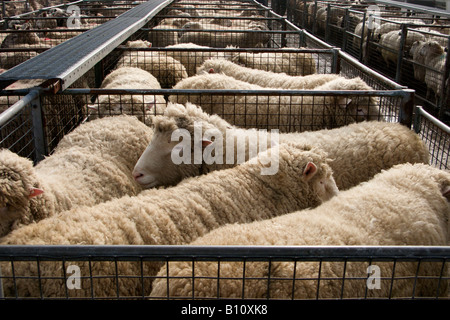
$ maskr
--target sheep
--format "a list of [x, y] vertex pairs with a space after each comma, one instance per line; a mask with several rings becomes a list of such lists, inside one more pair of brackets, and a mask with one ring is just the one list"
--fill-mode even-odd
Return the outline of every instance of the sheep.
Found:
[[438, 101], [441, 94], [444, 77], [446, 60], [447, 60], [447, 53], [444, 48], [440, 46], [437, 42], [433, 41], [429, 41], [423, 48], [422, 52], [425, 57], [425, 63], [426, 67], [424, 80], [426, 84], [428, 89], [434, 92], [436, 101]]
[[340, 77], [338, 74], [316, 74], [304, 76], [291, 76], [284, 73], [278, 73], [245, 67], [225, 59], [207, 59], [197, 70], [197, 74], [214, 73], [220, 73], [234, 78], [238, 80], [258, 85], [262, 87], [268, 87], [284, 89], [312, 89], [325, 83]]
[[[147, 51], [130, 51], [123, 54], [117, 63], [117, 67], [135, 67], [140, 68], [152, 74], [158, 81], [163, 88], [171, 88], [178, 82], [183, 79], [188, 77], [186, 69], [181, 62], [165, 54], [165, 52]], [[147, 41], [138, 40], [128, 42], [125, 46], [132, 48], [144, 48], [149, 47], [152, 45]]]
[[198, 67], [206, 60], [210, 58], [218, 58], [231, 59], [232, 53], [223, 52], [219, 52], [199, 51], [205, 49], [210, 49], [211, 47], [206, 46], [202, 46], [192, 43], [181, 43], [165, 47], [169, 49], [175, 48], [173, 49], [190, 49], [192, 48], [197, 50], [181, 51], [166, 51], [166, 54], [179, 61], [185, 66], [188, 76], [190, 77], [195, 75]]
[[[99, 95], [96, 105], [90, 105], [91, 112], [90, 117], [93, 119], [107, 115], [128, 114], [136, 114], [139, 120], [149, 123], [149, 117], [151, 113], [156, 114], [161, 114], [165, 108], [166, 102], [162, 95], [150, 95], [134, 94], [132, 95]], [[119, 67], [106, 76], [101, 85], [101, 89], [161, 89], [159, 82], [153, 75], [146, 71], [139, 68], [131, 67]]]
[[[210, 32], [208, 31], [202, 31], [205, 29], [201, 29], [198, 31], [184, 31], [177, 41], [180, 43], [194, 43], [200, 45], [224, 48], [230, 45], [236, 46], [242, 48], [248, 48], [265, 47], [270, 40], [271, 36], [268, 32], [261, 32], [267, 29], [259, 24], [249, 24], [247, 29], [252, 32], [247, 32], [243, 31], [239, 32], [224, 32], [222, 25], [219, 31]], [[197, 26], [201, 28], [201, 25], [197, 24]]]
[[[221, 227], [192, 242], [192, 246], [237, 245], [336, 246], [400, 246], [409, 245], [432, 246], [446, 246], [448, 239], [447, 225], [450, 213], [450, 173], [422, 164], [403, 164], [378, 174], [374, 179], [349, 190], [343, 191], [317, 208], [295, 212], [268, 220], [242, 224], [233, 224]], [[220, 282], [217, 262], [199, 262], [173, 261], [166, 265], [158, 272], [150, 297], [155, 298], [172, 297], [206, 298], [263, 299], [307, 299], [366, 298], [390, 298], [447, 296], [448, 281], [440, 281], [442, 276], [446, 276], [448, 270], [442, 270], [442, 263], [421, 261], [417, 262], [396, 261], [395, 265], [391, 262], [362, 262], [348, 261], [345, 265], [341, 262], [324, 261], [320, 264], [307, 261], [286, 262], [278, 261], [264, 262], [247, 262], [245, 266], [245, 281], [243, 277], [243, 262], [220, 262]], [[368, 268], [371, 264], [379, 267], [382, 278], [379, 288], [371, 290], [367, 286]], [[342, 285], [342, 276], [345, 271], [345, 286]], [[395, 267], [395, 278], [391, 285], [391, 277], [394, 273]], [[355, 276], [360, 280], [352, 280]], [[419, 277], [435, 277], [426, 279]], [[319, 285], [317, 280], [320, 275]]]
[[[207, 112], [223, 115], [224, 119], [237, 126], [263, 128], [279, 128], [281, 132], [296, 130], [301, 131], [328, 128], [366, 120], [377, 120], [381, 119], [377, 98], [373, 96], [346, 96], [342, 95], [330, 96], [319, 95], [289, 96], [289, 91], [281, 90], [279, 95], [268, 96], [263, 94], [231, 95], [214, 94], [170, 95], [168, 101], [176, 103], [186, 103], [187, 101], [200, 106]], [[222, 74], [203, 74], [184, 79], [175, 85], [173, 89], [207, 89], [256, 90], [271, 89], [241, 81]], [[349, 79], [339, 78], [312, 89], [316, 91], [359, 90], [373, 90], [360, 78]]]
[[30, 59], [38, 55], [39, 54], [35, 51], [19, 51], [15, 52], [0, 52], [0, 68], [7, 69], [13, 68], [13, 67]]
[[[0, 241], [1, 245], [35, 244], [114, 245], [175, 245], [186, 244], [214, 229], [227, 223], [248, 222], [269, 218], [307, 207], [314, 207], [338, 194], [326, 157], [322, 151], [305, 145], [278, 145], [261, 153], [251, 160], [233, 168], [213, 172], [207, 175], [187, 179], [178, 185], [170, 188], [146, 190], [136, 196], [117, 199], [94, 206], [77, 208], [43, 220], [38, 223], [26, 226], [14, 231]], [[36, 297], [42, 292], [45, 297], [60, 297], [66, 294], [65, 281], [45, 281], [46, 276], [56, 276], [62, 274], [60, 265], [51, 263], [40, 266], [41, 283], [18, 278], [20, 274], [33, 275], [36, 271], [36, 263], [15, 263], [14, 268], [16, 282], [15, 286], [9, 280], [10, 267], [2, 265], [3, 286], [6, 296], [15, 296], [15, 287], [19, 296]], [[91, 289], [95, 296], [141, 296], [145, 293], [139, 284], [140, 276], [136, 278], [119, 278], [117, 289], [115, 277], [107, 277], [92, 287], [89, 279], [81, 279], [81, 289], [69, 292], [70, 296], [85, 297], [91, 295]], [[160, 269], [162, 262], [126, 263], [117, 263], [118, 274], [133, 276], [142, 270], [145, 275], [144, 289], [151, 288], [151, 277]], [[78, 264], [83, 273], [92, 271], [93, 274], [115, 274], [116, 265], [105, 262], [89, 266], [84, 263]], [[268, 160], [278, 165], [278, 172], [272, 175], [262, 175], [261, 171], [267, 167]]]
[[233, 61], [246, 67], [267, 71], [270, 71], [280, 73], [285, 73], [292, 76], [302, 76], [316, 73], [316, 61], [311, 53], [289, 52], [283, 52], [283, 48], [275, 52], [268, 52], [256, 53], [240, 52], [237, 56], [233, 57]]
[[[394, 30], [382, 35], [379, 42], [381, 47], [381, 54], [385, 62], [389, 66], [390, 61], [397, 65], [397, 61], [401, 44], [402, 32], [397, 30]], [[407, 34], [404, 45], [404, 51], [409, 52], [411, 48], [415, 41], [421, 41], [425, 40], [425, 35], [410, 30]]]
[[178, 31], [179, 27], [172, 25], [158, 25], [149, 30], [147, 36], [148, 40], [152, 43], [154, 47], [164, 47], [175, 44], [179, 43], [178, 35]]
[[52, 155], [39, 162], [35, 167], [29, 159], [21, 157], [7, 149], [0, 150], [0, 173], [1, 177], [0, 188], [0, 206], [2, 214], [0, 221], [0, 237], [21, 226], [32, 223], [54, 215], [59, 212], [83, 205], [92, 205], [125, 195], [135, 195], [143, 189], [134, 181], [131, 174], [135, 164], [149, 142], [152, 134], [152, 130], [133, 116], [119, 116], [95, 120], [81, 125], [62, 139]]
[[417, 80], [424, 82], [425, 80], [426, 67], [421, 66], [425, 64], [426, 58], [425, 53], [427, 52], [423, 49], [429, 44], [425, 41], [415, 41], [412, 46], [409, 53], [412, 58], [413, 62], [414, 78]]
[[[280, 143], [307, 143], [323, 149], [332, 160], [330, 164], [336, 184], [340, 190], [346, 190], [372, 178], [376, 174], [397, 164], [406, 163], [429, 163], [429, 153], [427, 147], [418, 135], [407, 127], [397, 123], [390, 123], [374, 121], [351, 124], [340, 128], [298, 133], [279, 133], [277, 138], [272, 133], [253, 129], [244, 129], [235, 127], [218, 116], [205, 113], [201, 108], [190, 103], [185, 105], [169, 103], [163, 116], [156, 116], [153, 122], [155, 132], [150, 143], [137, 162], [133, 171], [133, 175], [143, 188], [158, 186], [175, 185], [187, 177], [230, 167], [235, 165], [237, 161], [227, 161], [228, 153], [232, 150], [233, 157], [237, 157], [237, 150], [244, 150], [245, 156], [249, 156], [251, 147], [268, 145], [279, 140]], [[190, 165], [175, 165], [170, 156], [173, 144], [169, 143], [173, 133], [179, 129], [190, 131], [191, 145], [195, 143], [195, 128], [201, 128], [203, 137], [207, 131], [220, 133], [223, 143], [222, 162], [196, 164], [192, 160]], [[201, 142], [209, 143], [213, 138], [205, 139]]]
[[[13, 48], [18, 45], [23, 44], [38, 45], [42, 42], [41, 41], [37, 34], [33, 32], [13, 32], [9, 34], [8, 34], [2, 42], [0, 46], [0, 48]], [[28, 23], [24, 23], [26, 24], [22, 25], [21, 30], [30, 30], [32, 26]]]

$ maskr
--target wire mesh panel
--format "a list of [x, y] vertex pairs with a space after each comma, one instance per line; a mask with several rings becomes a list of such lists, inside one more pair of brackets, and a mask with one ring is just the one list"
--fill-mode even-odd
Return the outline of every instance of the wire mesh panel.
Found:
[[[185, 246], [4, 246], [0, 248], [1, 280], [3, 291], [2, 299], [199, 299], [280, 299], [284, 300], [329, 299], [445, 299], [449, 285], [448, 266], [450, 256], [448, 247], [356, 247], [349, 246], [335, 247], [251, 247], [215, 246], [207, 247]], [[175, 268], [184, 272], [174, 273]]]
[[431, 164], [439, 168], [449, 170], [450, 168], [449, 156], [450, 150], [450, 128], [425, 111], [422, 107], [416, 107], [415, 112], [414, 130], [419, 134], [430, 150], [430, 164]]

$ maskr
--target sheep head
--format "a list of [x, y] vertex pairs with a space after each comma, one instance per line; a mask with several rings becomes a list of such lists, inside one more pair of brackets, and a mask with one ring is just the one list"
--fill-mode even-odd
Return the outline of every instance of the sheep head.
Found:
[[34, 171], [33, 165], [31, 161], [5, 149], [0, 151], [0, 237], [9, 232], [15, 221], [19, 220], [25, 216], [30, 214], [30, 201], [44, 192], [39, 186], [39, 183]]
[[[266, 182], [282, 192], [293, 192], [300, 202], [308, 202], [308, 207], [313, 207], [332, 198], [338, 194], [338, 188], [334, 179], [332, 170], [329, 164], [330, 160], [325, 152], [318, 148], [311, 147], [310, 145], [299, 143], [285, 143], [273, 147], [263, 152], [259, 153], [257, 157], [251, 159], [249, 163], [253, 162], [257, 163], [255, 174], [260, 174], [260, 167], [269, 165], [278, 168], [274, 174], [260, 175], [260, 179], [265, 180]], [[274, 161], [278, 162], [274, 165]]]
[[[176, 184], [186, 177], [199, 175], [202, 164], [194, 161], [194, 148], [195, 128], [201, 128], [202, 149], [213, 142], [207, 139], [203, 139], [203, 134], [208, 130], [217, 130], [224, 132], [227, 128], [231, 128], [230, 124], [219, 117], [215, 115], [209, 115], [205, 113], [198, 107], [187, 102], [186, 106], [179, 104], [169, 103], [163, 115], [152, 117], [153, 133], [152, 140], [137, 162], [133, 171], [133, 175], [137, 182], [144, 188], [151, 188], [157, 186], [168, 186]], [[184, 163], [177, 164], [172, 161], [172, 151], [180, 153], [182, 150], [174, 150], [180, 141], [184, 141], [185, 138], [189, 140], [192, 150], [190, 164]], [[179, 129], [183, 130], [186, 136], [179, 140], [172, 138], [174, 132]]]

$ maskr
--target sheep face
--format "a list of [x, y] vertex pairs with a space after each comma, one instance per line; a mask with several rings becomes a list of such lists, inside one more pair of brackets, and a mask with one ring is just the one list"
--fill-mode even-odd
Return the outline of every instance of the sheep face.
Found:
[[[275, 152], [278, 154], [278, 170], [276, 174], [272, 175], [261, 175], [260, 179], [264, 180], [270, 185], [277, 186], [277, 189], [290, 190], [289, 192], [298, 193], [298, 199], [306, 199], [312, 203], [308, 204], [313, 207], [332, 198], [337, 195], [339, 191], [333, 176], [333, 172], [328, 163], [327, 154], [319, 149], [307, 145], [290, 143], [273, 147], [258, 155], [258, 159], [264, 159], [265, 154], [271, 154]], [[269, 161], [262, 161], [266, 163]]]
[[20, 157], [7, 149], [0, 151], [0, 237], [9, 232], [14, 222], [20, 219], [24, 216], [28, 214], [30, 206], [30, 200], [36, 196], [40, 195], [43, 191], [39, 189], [32, 162], [30, 160]]

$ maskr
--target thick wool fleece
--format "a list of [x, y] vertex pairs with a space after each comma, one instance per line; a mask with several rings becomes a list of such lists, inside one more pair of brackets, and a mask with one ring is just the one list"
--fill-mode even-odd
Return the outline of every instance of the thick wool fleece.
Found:
[[280, 51], [275, 53], [271, 52], [255, 53], [242, 52], [233, 57], [233, 61], [246, 67], [250, 68], [279, 73], [285, 73], [292, 76], [302, 76], [314, 74], [316, 73], [316, 61], [312, 53], [290, 52], [283, 52], [282, 48]]
[[[149, 118], [151, 114], [161, 114], [165, 108], [166, 102], [162, 95], [144, 95], [140, 94], [124, 95], [119, 95], [99, 95], [97, 103], [91, 106], [91, 119], [99, 117], [124, 114], [137, 116], [139, 120], [149, 123]], [[102, 83], [101, 89], [161, 89], [161, 86], [157, 79], [150, 73], [140, 68], [128, 67], [121, 67], [116, 69], [106, 76]]]
[[[31, 161], [7, 150], [1, 150], [0, 155], [0, 206], [6, 214], [1, 216], [0, 223], [3, 235], [23, 224], [28, 224], [81, 205], [92, 205], [126, 195], [135, 195], [143, 189], [132, 178], [132, 171], [136, 162], [151, 139], [153, 130], [132, 116], [119, 116], [99, 119], [81, 125], [62, 139], [53, 154], [44, 159], [34, 167]], [[29, 198], [31, 188], [39, 188], [43, 190], [43, 194]]]
[[[239, 127], [254, 128], [277, 129], [283, 132], [314, 130], [329, 128], [367, 120], [376, 120], [381, 119], [378, 100], [375, 96], [356, 96], [334, 95], [329, 96], [319, 95], [311, 96], [289, 95], [288, 91], [281, 90], [280, 95], [268, 95], [264, 94], [254, 95], [249, 94], [241, 95], [207, 94], [173, 95], [169, 96], [169, 102], [182, 103], [190, 102], [202, 107], [207, 113], [220, 115], [227, 121]], [[269, 89], [280, 90], [275, 88], [266, 88], [235, 79], [222, 74], [203, 74], [187, 78], [179, 82], [173, 89], [203, 89], [260, 90]], [[365, 90], [372, 90], [369, 86], [359, 78], [350, 79], [338, 78], [313, 89], [320, 91]]]
[[207, 59], [197, 70], [197, 74], [212, 73], [224, 74], [238, 80], [258, 85], [262, 87], [288, 89], [298, 90], [303, 89], [313, 89], [330, 81], [341, 77], [337, 74], [314, 74], [303, 76], [292, 76], [285, 73], [278, 73], [270, 71], [266, 71], [242, 66], [230, 61], [223, 59]]
[[[319, 205], [322, 201], [336, 194], [336, 189], [331, 189], [324, 193], [322, 182], [332, 182], [331, 171], [321, 151], [301, 146], [285, 146], [281, 145], [271, 149], [248, 162], [230, 169], [213, 172], [209, 174], [185, 180], [175, 187], [159, 190], [153, 189], [144, 191], [134, 197], [125, 197], [90, 207], [77, 208], [43, 220], [38, 223], [23, 227], [3, 238], [0, 244], [5, 245], [21, 244], [34, 245], [78, 244], [89, 245], [173, 245], [186, 244], [214, 229], [227, 223], [248, 222], [269, 218], [300, 209]], [[119, 290], [121, 295], [141, 295], [140, 277], [133, 279], [119, 279]], [[41, 286], [44, 296], [65, 296], [65, 281], [50, 281], [43, 280]], [[17, 280], [17, 292], [19, 296], [39, 296], [39, 284], [27, 280]], [[261, 168], [265, 167], [264, 162], [271, 152], [279, 152], [279, 171], [274, 175], [261, 175]], [[116, 296], [115, 279], [107, 279], [93, 289], [96, 296]], [[32, 275], [36, 273], [36, 264], [26, 262], [15, 264], [15, 275]], [[140, 274], [140, 263], [119, 263], [119, 274], [124, 275]], [[61, 275], [61, 270], [58, 264], [51, 263], [40, 268], [41, 276]], [[114, 274], [114, 264], [102, 263], [93, 265], [93, 274]], [[73, 290], [69, 294], [79, 296], [90, 296], [90, 280], [84, 279], [80, 290]], [[150, 276], [155, 274], [162, 265], [158, 262], [144, 264], [144, 274]], [[5, 296], [15, 295], [13, 284], [8, 281], [4, 281]], [[317, 170], [313, 176], [304, 173], [309, 161], [317, 165]], [[90, 271], [86, 263], [80, 266], [83, 276]], [[10, 267], [2, 266], [3, 276], [7, 277]], [[145, 283], [150, 286], [151, 278]]]
[[[331, 245], [342, 246], [365, 245], [372, 246], [395, 245], [446, 246], [448, 239], [448, 220], [450, 212], [450, 173], [422, 164], [404, 164], [378, 174], [373, 180], [343, 192], [315, 209], [299, 211], [273, 219], [245, 224], [228, 225], [215, 230], [191, 243], [193, 245], [270, 245], [304, 246]], [[342, 298], [363, 298], [367, 292], [368, 297], [389, 297], [394, 263], [374, 261], [373, 265], [380, 267], [381, 280], [379, 290], [366, 288], [368, 262], [347, 262], [345, 272], [345, 286], [341, 285], [344, 272], [344, 262], [322, 262], [320, 272], [321, 281], [318, 285], [319, 263], [298, 261], [295, 265], [291, 262], [272, 262], [270, 268], [268, 263], [258, 262], [248, 262], [245, 267], [245, 287], [243, 292], [243, 264], [239, 262], [220, 262], [220, 283], [217, 279], [218, 273], [217, 263], [207, 262], [195, 262], [195, 282], [193, 280], [192, 262], [169, 262], [169, 276], [182, 278], [172, 278], [167, 282], [165, 266], [158, 274], [159, 278], [153, 284], [152, 297], [165, 297], [168, 293], [171, 298], [192, 297], [192, 282], [196, 283], [193, 296], [214, 298], [218, 295], [223, 298], [246, 298], [315, 299], [318, 290], [319, 298], [340, 298], [342, 293]], [[399, 259], [395, 266], [395, 278], [392, 289], [392, 297], [412, 297], [416, 271], [421, 276], [436, 276], [431, 279], [417, 279], [414, 297], [436, 297], [442, 263], [418, 262], [403, 262]], [[439, 296], [446, 296], [448, 281], [441, 280]], [[270, 293], [267, 281], [270, 276]], [[399, 277], [409, 277], [401, 281]], [[360, 280], [351, 280], [357, 276]], [[297, 280], [293, 282], [294, 273]]]
[[[227, 141], [233, 141], [232, 147], [236, 150], [238, 145], [237, 141], [245, 141], [246, 156], [248, 152], [249, 141], [260, 143], [259, 139], [264, 138], [269, 146], [273, 139], [270, 133], [264, 134], [258, 130], [237, 128], [216, 115], [210, 115], [202, 111], [199, 107], [189, 103], [185, 105], [169, 103], [163, 116], [159, 116], [154, 119], [155, 133], [150, 144], [137, 162], [135, 170], [144, 174], [148, 173], [158, 178], [159, 185], [169, 185], [177, 183], [186, 177], [232, 166], [234, 164], [227, 164], [225, 159], [227, 151], [230, 147]], [[352, 124], [337, 129], [313, 131], [298, 133], [279, 133], [279, 142], [307, 143], [319, 147], [327, 153], [332, 160], [330, 164], [337, 185], [340, 190], [348, 189], [370, 179], [376, 174], [397, 164], [406, 163], [429, 163], [429, 152], [426, 146], [417, 134], [405, 126], [397, 123], [372, 121]], [[174, 130], [179, 129], [185, 129], [189, 131], [193, 140], [194, 124], [201, 125], [203, 133], [209, 130], [216, 130], [222, 134], [224, 143], [224, 159], [223, 164], [203, 164], [175, 165], [169, 160], [169, 156], [164, 160], [166, 153], [161, 146], [169, 140]], [[159, 163], [156, 169], [152, 167]]]
[[[162, 88], [170, 88], [181, 80], [188, 77], [188, 76], [185, 66], [179, 61], [168, 55], [164, 52], [150, 51], [125, 51], [117, 63], [117, 68], [124, 67], [133, 67], [140, 68], [152, 74], [158, 81]], [[126, 46], [132, 48], [147, 48], [152, 46], [148, 41], [137, 40], [126, 43]]]

